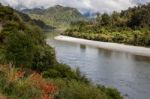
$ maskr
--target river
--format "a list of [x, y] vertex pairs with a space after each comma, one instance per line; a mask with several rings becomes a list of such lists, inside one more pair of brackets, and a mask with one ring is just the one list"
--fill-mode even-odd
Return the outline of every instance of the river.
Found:
[[56, 52], [56, 56], [59, 62], [67, 64], [71, 66], [71, 68], [75, 69], [79, 67], [81, 72], [89, 79], [94, 83], [104, 85], [110, 87], [114, 87], [116, 88], [124, 95], [125, 99], [150, 99], [150, 57], [147, 57], [139, 56], [123, 52], [120, 52], [102, 49], [90, 46], [82, 45], [75, 43], [60, 41], [58, 41], [53, 39], [49, 39], [48, 38], [47, 43], [54, 47]]

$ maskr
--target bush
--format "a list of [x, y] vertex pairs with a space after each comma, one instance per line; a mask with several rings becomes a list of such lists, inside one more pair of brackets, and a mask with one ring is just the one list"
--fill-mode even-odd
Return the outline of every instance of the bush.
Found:
[[65, 79], [72, 80], [72, 79], [86, 83], [89, 83], [89, 81], [83, 74], [82, 76], [80, 72], [78, 68], [76, 71], [71, 70], [71, 69], [68, 65], [62, 64], [58, 64], [51, 67], [51, 68], [46, 71], [44, 71], [42, 75], [44, 76], [42, 77], [49, 78], [64, 78]]
[[[44, 78], [45, 77], [49, 76], [47, 77], [53, 77], [55, 75], [55, 77], [65, 78], [72, 79], [77, 79], [77, 76], [75, 72], [71, 70], [72, 69], [68, 66], [64, 64], [59, 64], [58, 62], [58, 64], [53, 66], [47, 70], [47, 71], [43, 73]], [[52, 74], [53, 72], [54, 74], [54, 75]]]
[[36, 46], [35, 51], [32, 53], [34, 53], [34, 57], [32, 63], [32, 69], [35, 70], [42, 72], [43, 71], [47, 70], [57, 63], [55, 55], [55, 53], [54, 49], [47, 45], [41, 46], [37, 45], [39, 46]]
[[[21, 79], [15, 80], [11, 80], [13, 76], [14, 75], [7, 75], [7, 73], [1, 71], [0, 76], [0, 90], [3, 94], [4, 95], [10, 99], [31, 99], [35, 98], [33, 99], [38, 99], [39, 96], [41, 96], [41, 91], [35, 87], [30, 85], [27, 79]], [[12, 72], [15, 73], [15, 71]]]
[[123, 97], [121, 97], [120, 93], [115, 90], [116, 89], [112, 89], [108, 88], [110, 89], [103, 87], [99, 88], [95, 86], [90, 85], [90, 86], [86, 84], [79, 81], [71, 80], [72, 81], [57, 79], [53, 79], [55, 80], [50, 80], [54, 83], [58, 85], [60, 89], [59, 94], [54, 98], [57, 99], [123, 99]]
[[50, 69], [48, 70], [43, 72], [42, 74], [44, 78], [60, 78], [61, 77], [61, 73], [58, 71], [54, 69]]

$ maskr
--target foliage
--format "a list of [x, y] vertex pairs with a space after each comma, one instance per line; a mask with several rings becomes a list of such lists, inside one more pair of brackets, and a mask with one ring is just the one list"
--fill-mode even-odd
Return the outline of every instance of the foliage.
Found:
[[6, 96], [10, 99], [34, 99], [53, 99], [53, 98], [57, 93], [58, 95], [58, 87], [52, 83], [43, 79], [41, 75], [35, 72], [27, 76], [27, 78], [24, 74], [26, 73], [23, 71], [14, 69], [10, 71], [9, 70], [8, 65], [0, 67], [2, 68], [0, 72], [1, 79], [0, 80], [0, 91]]
[[1, 66], [0, 75], [0, 92], [2, 93], [3, 97], [5, 97], [9, 99], [34, 99], [67, 99], [65, 98], [74, 99], [123, 99], [123, 98], [117, 90], [113, 88], [106, 88], [103, 86], [98, 86], [85, 83], [81, 81], [58, 78], [52, 78], [44, 79], [39, 73], [33, 72], [27, 75], [25, 71], [21, 69], [15, 69], [15, 68], [10, 71], [8, 65], [3, 65]]
[[[79, 68], [75, 71], [68, 66], [57, 62], [54, 49], [46, 44], [45, 38], [41, 29], [37, 25], [33, 24], [31, 19], [28, 17], [24, 18], [21, 14], [11, 8], [0, 4], [0, 22], [2, 29], [0, 32], [0, 94], [0, 98], [2, 97], [10, 99], [55, 99], [53, 98], [60, 99], [73, 98], [82, 99], [86, 98], [87, 99], [95, 98], [102, 99], [122, 99], [119, 92], [115, 90], [111, 89], [103, 88], [99, 88], [90, 84], [88, 80], [80, 73]], [[5, 63], [7, 65], [1, 65]]]
[[123, 99], [123, 97], [121, 97], [119, 92], [112, 88], [99, 87], [95, 86], [90, 86], [86, 84], [79, 81], [74, 80], [68, 81], [70, 80], [55, 79], [53, 80], [49, 80], [51, 81], [56, 84], [57, 84], [60, 90], [58, 95], [55, 96], [55, 99]]
[[89, 83], [89, 81], [85, 76], [80, 73], [79, 69], [75, 70], [77, 71], [70, 70], [72, 69], [68, 66], [64, 64], [59, 64], [55, 65], [50, 68], [46, 71], [43, 72], [43, 77], [48, 78], [62, 78], [70, 80], [75, 79], [73, 80], [81, 81], [87, 83]]
[[37, 25], [30, 23], [31, 19], [27, 17], [26, 22], [24, 21], [25, 19], [19, 14], [21, 14], [19, 11], [19, 13], [11, 8], [6, 6], [6, 7], [1, 5], [0, 8], [0, 14], [2, 15], [0, 18], [2, 25], [3, 28], [1, 32], [0, 33], [0, 38], [1, 44], [0, 42], [2, 52], [4, 57], [0, 60], [4, 60], [3, 62], [8, 64], [9, 63], [10, 63], [15, 66], [27, 66], [24, 68], [29, 68], [39, 70], [37, 71], [42, 71], [49, 68], [51, 65], [55, 64], [56, 60], [55, 57], [55, 53], [53, 49], [54, 48], [52, 48], [46, 44], [44, 35], [42, 31]]
[[14, 34], [16, 35], [11, 35], [7, 40], [5, 48], [5, 57], [7, 61], [11, 62], [15, 65], [17, 66], [26, 64], [27, 66], [31, 66], [33, 58], [33, 43], [30, 38], [31, 37], [27, 35], [23, 32], [19, 32], [19, 33]]
[[36, 49], [33, 53], [34, 53], [34, 57], [32, 65], [32, 69], [35, 70], [40, 71], [44, 71], [48, 69], [54, 65], [57, 64], [57, 61], [56, 61], [54, 49], [47, 45], [43, 46], [36, 46], [35, 50]]
[[93, 21], [88, 22], [86, 21], [81, 21], [72, 23], [70, 29], [67, 29], [65, 33], [63, 35], [73, 36], [74, 37], [85, 38], [85, 39], [101, 41], [108, 42], [113, 42], [122, 43], [140, 46], [150, 46], [150, 18], [149, 20], [150, 14], [150, 4], [145, 4], [147, 5], [140, 5], [136, 7], [132, 8], [130, 8], [127, 10], [120, 12], [122, 13], [114, 12], [110, 15], [106, 14], [108, 13], [101, 14], [103, 15], [97, 14], [97, 18]]
[[8, 71], [1, 70], [3, 71], [0, 71], [0, 78], [1, 76], [0, 83], [0, 90], [3, 94], [4, 95], [9, 99], [24, 99], [35, 98], [39, 99], [37, 98], [41, 95], [41, 91], [35, 87], [30, 85], [27, 80], [28, 79], [23, 79], [21, 75], [23, 74], [21, 73], [16, 70], [15, 69], [10, 71], [6, 69], [4, 69]]
[[101, 25], [105, 26], [110, 25], [111, 20], [109, 15], [106, 13], [104, 13], [101, 17]]

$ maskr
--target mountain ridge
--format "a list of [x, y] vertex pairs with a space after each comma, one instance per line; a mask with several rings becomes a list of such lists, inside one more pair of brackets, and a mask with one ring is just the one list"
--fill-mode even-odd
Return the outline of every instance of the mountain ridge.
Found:
[[29, 15], [32, 19], [36, 19], [41, 20], [47, 24], [49, 25], [53, 25], [55, 27], [62, 27], [66, 26], [65, 27], [69, 25], [72, 21], [75, 21], [86, 20], [86, 17], [79, 12], [76, 8], [66, 7], [59, 5], [55, 5], [57, 6], [50, 7], [46, 9], [40, 8], [29, 9], [25, 9], [20, 12], [22, 12]]

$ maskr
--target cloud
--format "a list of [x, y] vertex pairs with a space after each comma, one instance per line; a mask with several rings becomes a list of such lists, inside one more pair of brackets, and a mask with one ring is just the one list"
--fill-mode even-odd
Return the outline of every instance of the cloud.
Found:
[[119, 11], [123, 9], [125, 9], [129, 7], [134, 6], [134, 4], [131, 4], [133, 3], [129, 1], [131, 0], [89, 0], [90, 6], [91, 4], [91, 9], [97, 12], [110, 12], [115, 11], [113, 10]]
[[72, 7], [76, 8], [80, 11], [83, 12], [89, 10], [87, 11], [100, 12], [111, 12], [115, 10], [116, 11], [118, 11], [126, 9], [129, 7], [135, 6], [137, 2], [138, 3], [143, 3], [150, 2], [150, 0], [0, 0], [1, 3], [5, 5], [9, 5], [15, 8], [29, 8], [42, 7], [46, 8], [56, 5], [60, 5]]
[[150, 2], [150, 0], [131, 0], [135, 3], [139, 3], [143, 4], [148, 3]]

